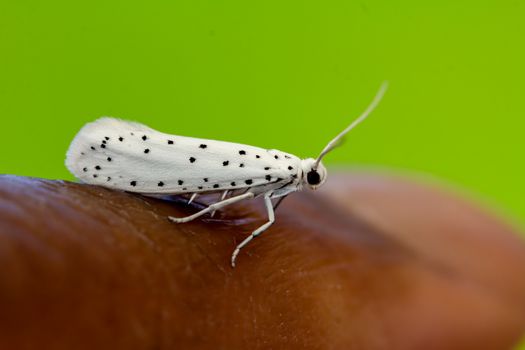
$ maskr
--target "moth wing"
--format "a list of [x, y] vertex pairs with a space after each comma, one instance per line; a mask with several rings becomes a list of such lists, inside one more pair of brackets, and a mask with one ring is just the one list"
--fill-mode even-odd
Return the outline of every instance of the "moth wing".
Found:
[[72, 174], [85, 183], [94, 184], [121, 190], [152, 194], [173, 194], [243, 189], [249, 187], [265, 186], [287, 182], [299, 169], [300, 161], [297, 157], [278, 151], [234, 143], [172, 135], [159, 132], [141, 124], [108, 117], [104, 117], [84, 126], [75, 137], [70, 146], [66, 158], [66, 165]]

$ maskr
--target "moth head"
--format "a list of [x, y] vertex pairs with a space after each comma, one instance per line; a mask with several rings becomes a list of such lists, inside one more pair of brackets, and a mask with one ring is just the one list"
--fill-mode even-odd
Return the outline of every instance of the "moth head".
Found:
[[322, 163], [317, 163], [315, 159], [310, 158], [302, 160], [301, 164], [303, 177], [302, 181], [309, 189], [315, 190], [322, 185], [326, 181], [327, 173], [326, 169]]

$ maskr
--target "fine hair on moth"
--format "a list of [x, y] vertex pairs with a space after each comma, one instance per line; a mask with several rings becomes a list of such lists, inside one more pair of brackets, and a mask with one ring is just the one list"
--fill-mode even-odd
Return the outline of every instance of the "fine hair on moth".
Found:
[[235, 267], [236, 258], [242, 248], [272, 225], [275, 220], [274, 210], [287, 195], [305, 188], [315, 190], [326, 182], [327, 171], [321, 161], [325, 155], [338, 146], [346, 134], [366, 118], [376, 108], [388, 88], [385, 81], [370, 104], [361, 115], [328, 143], [316, 158], [301, 159], [291, 154], [273, 149], [265, 149], [249, 145], [220, 141], [165, 134], [138, 123], [107, 117], [102, 117], [82, 127], [71, 143], [67, 152], [65, 164], [70, 172], [84, 183], [151, 196], [170, 195], [190, 195], [189, 204], [200, 194], [219, 193], [219, 199], [203, 209], [186, 217], [167, 217], [173, 223], [185, 223], [238, 202], [263, 196], [268, 220], [237, 245], [231, 256], [231, 266]]

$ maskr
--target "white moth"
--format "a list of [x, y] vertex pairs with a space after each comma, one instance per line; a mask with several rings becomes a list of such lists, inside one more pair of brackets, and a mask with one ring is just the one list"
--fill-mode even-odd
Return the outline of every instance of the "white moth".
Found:
[[[275, 208], [285, 196], [304, 187], [315, 190], [325, 182], [327, 175], [326, 169], [321, 162], [322, 158], [335, 147], [349, 131], [366, 118], [377, 105], [386, 91], [387, 84], [383, 83], [373, 101], [360, 117], [329, 142], [316, 159], [301, 159], [293, 155], [277, 150], [269, 150], [242, 144], [172, 135], [159, 132], [141, 124], [107, 117], [101, 118], [84, 126], [74, 138], [67, 153], [66, 166], [72, 174], [85, 183], [152, 196], [191, 194], [190, 202], [199, 194], [221, 192], [221, 199], [193, 215], [181, 218], [169, 217], [175, 223], [187, 222], [240, 201], [263, 196], [269, 220], [257, 229], [236, 247], [231, 258], [231, 265], [235, 267], [235, 259], [242, 248], [273, 224]], [[279, 199], [274, 205], [271, 199]]]

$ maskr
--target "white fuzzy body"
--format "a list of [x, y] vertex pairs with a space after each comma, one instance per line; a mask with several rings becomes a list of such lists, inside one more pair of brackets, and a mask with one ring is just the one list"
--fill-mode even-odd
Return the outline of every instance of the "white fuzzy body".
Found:
[[104, 117], [84, 126], [74, 138], [67, 153], [66, 166], [81, 181], [110, 188], [146, 194], [177, 194], [211, 192], [251, 188], [255, 195], [271, 192], [276, 196], [283, 195], [301, 187], [302, 170], [301, 161], [298, 157], [276, 150], [269, 150], [241, 144], [165, 134], [138, 123], [128, 122], [113, 118]]

